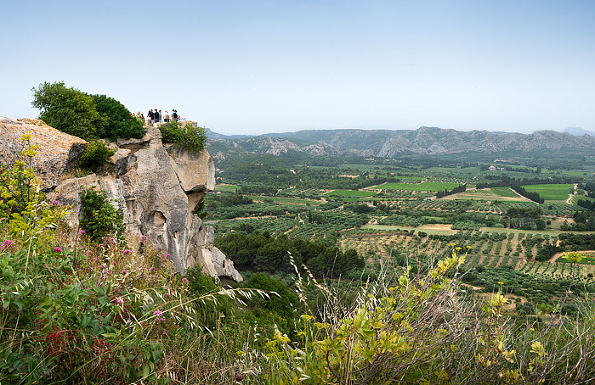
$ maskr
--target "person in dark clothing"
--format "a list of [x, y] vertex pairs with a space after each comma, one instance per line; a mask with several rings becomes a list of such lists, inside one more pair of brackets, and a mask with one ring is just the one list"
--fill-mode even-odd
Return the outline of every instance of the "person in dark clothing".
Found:
[[160, 119], [160, 117], [159, 113], [157, 109], [155, 109], [154, 114], [154, 123], [159, 123]]
[[151, 110], [153, 109], [149, 110], [148, 115], [149, 120], [149, 124], [153, 124], [154, 116], [153, 110]]

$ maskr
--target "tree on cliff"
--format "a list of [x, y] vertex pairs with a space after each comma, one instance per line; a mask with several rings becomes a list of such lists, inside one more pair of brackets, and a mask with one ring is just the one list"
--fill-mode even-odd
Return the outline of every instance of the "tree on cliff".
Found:
[[107, 126], [104, 131], [98, 133], [101, 138], [105, 137], [114, 140], [118, 138], [141, 138], [145, 133], [143, 123], [136, 119], [124, 105], [115, 99], [104, 95], [91, 95], [95, 102], [97, 111], [108, 118]]
[[63, 82], [50, 83], [45, 82], [37, 88], [33, 88], [34, 98], [32, 105], [41, 110], [39, 118], [44, 121], [49, 125], [63, 132], [88, 140], [99, 137], [98, 132], [102, 132], [108, 124], [108, 117], [97, 112], [95, 100], [90, 96], [74, 88], [66, 88]]
[[144, 134], [144, 129], [141, 122], [137, 121], [122, 104], [113, 98], [102, 95], [89, 95], [77, 89], [65, 87], [64, 82], [51, 83], [45, 82], [32, 90], [34, 94], [33, 106], [41, 110], [39, 118], [51, 126], [66, 133], [88, 140], [100, 138], [108, 138], [113, 140], [120, 137], [125, 138], [141, 138]]

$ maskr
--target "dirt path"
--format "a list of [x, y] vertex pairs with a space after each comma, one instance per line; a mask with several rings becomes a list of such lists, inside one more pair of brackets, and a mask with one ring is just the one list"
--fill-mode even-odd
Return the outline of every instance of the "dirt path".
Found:
[[576, 182], [574, 185], [574, 191], [571, 193], [569, 193], [569, 196], [566, 201], [567, 204], [571, 204], [572, 197], [573, 197], [576, 192], [577, 188], [578, 190], [578, 185]]
[[[556, 262], [559, 258], [563, 256], [564, 252], [559, 252], [555, 254], [550, 258], [549, 257], [548, 262], [552, 263]], [[595, 250], [583, 250], [578, 252], [580, 252], [584, 256], [588, 256], [584, 254], [595, 254]]]

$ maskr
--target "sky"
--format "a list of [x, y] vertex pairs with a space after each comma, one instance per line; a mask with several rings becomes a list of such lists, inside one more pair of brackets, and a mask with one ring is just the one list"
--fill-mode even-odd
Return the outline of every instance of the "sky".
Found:
[[314, 129], [360, 128], [401, 130], [429, 126], [466, 131], [479, 130], [531, 133], [537, 130], [561, 130], [572, 126], [595, 132], [595, 0], [434, 1], [278, 0], [181, 0], [159, 1], [18, 0], [1, 2], [2, 18], [0, 25], [0, 116], [12, 118], [37, 117], [40, 112], [32, 107], [33, 89], [44, 82], [64, 81], [66, 85], [90, 94], [104, 94], [120, 101], [131, 111], [147, 113], [149, 109], [177, 110], [181, 116], [221, 134], [257, 134]]

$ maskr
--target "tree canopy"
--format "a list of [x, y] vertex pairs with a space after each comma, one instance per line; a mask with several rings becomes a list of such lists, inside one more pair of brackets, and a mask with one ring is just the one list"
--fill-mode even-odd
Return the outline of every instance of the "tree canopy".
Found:
[[108, 138], [113, 140], [119, 137], [130, 138], [141, 138], [144, 134], [142, 123], [136, 120], [122, 104], [113, 98], [102, 95], [90, 95], [74, 88], [67, 88], [63, 82], [49, 83], [45, 82], [32, 90], [34, 94], [33, 106], [41, 110], [39, 118], [51, 126], [59, 130], [86, 140], [91, 140], [101, 138]]

